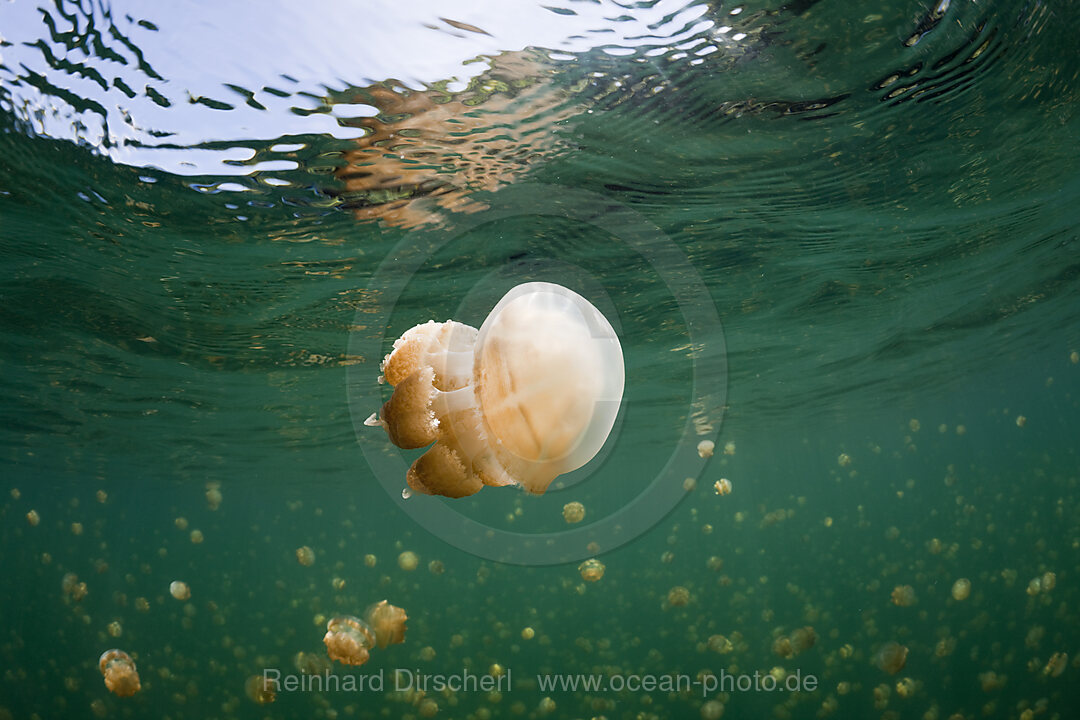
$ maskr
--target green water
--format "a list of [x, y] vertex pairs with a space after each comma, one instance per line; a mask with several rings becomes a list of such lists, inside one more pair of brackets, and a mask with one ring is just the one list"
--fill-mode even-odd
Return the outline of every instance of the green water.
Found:
[[[165, 70], [187, 59], [167, 39], [213, 31], [173, 12], [60, 4], [0, 9], [0, 514], [0, 719], [71, 717], [239, 718], [243, 717], [672, 718], [726, 717], [1067, 718], [1079, 707], [1080, 545], [1076, 428], [1080, 419], [1080, 158], [1075, 4], [953, 2], [942, 10], [902, 0], [865, 11], [825, 0], [785, 6], [718, 6], [667, 22], [694, 37], [747, 36], [709, 53], [670, 48], [646, 56], [577, 49], [521, 81], [524, 88], [552, 86], [553, 101], [480, 102], [481, 125], [453, 136], [412, 129], [443, 156], [407, 161], [485, 208], [466, 212], [434, 206], [417, 185], [391, 188], [398, 198], [346, 188], [356, 123], [317, 125], [377, 81], [409, 78], [334, 62], [316, 46], [296, 47], [283, 20], [266, 36], [190, 59], [212, 96]], [[400, 495], [414, 451], [399, 452], [364, 420], [391, 391], [377, 383], [380, 356], [414, 323], [451, 318], [477, 326], [507, 288], [534, 279], [565, 284], [591, 299], [617, 328], [627, 369], [623, 410], [602, 456], [540, 496], [494, 487], [462, 500]], [[405, 642], [376, 650], [361, 668], [333, 665], [336, 678], [384, 677], [383, 689], [279, 692], [273, 705], [253, 703], [244, 682], [270, 668], [293, 674], [296, 652], [322, 653], [326, 621], [386, 599], [409, 612]], [[394, 674], [482, 674], [509, 671], [500, 692], [397, 689]], [[814, 677], [799, 693], [708, 689], [699, 680], [722, 674]], [[142, 690], [124, 699], [105, 690], [97, 658], [114, 646], [135, 658]], [[874, 659], [888, 641], [907, 647], [906, 666], [890, 675]], [[603, 22], [616, 30], [649, 8], [609, 5]], [[400, 28], [384, 16], [370, 42], [390, 53]], [[792, 656], [782, 639], [809, 625], [817, 642]], [[577, 566], [594, 555], [607, 567], [600, 581], [584, 582]], [[454, 43], [503, 42], [493, 25], [488, 37], [451, 27]], [[600, 688], [542, 687], [581, 675], [597, 677]], [[581, 526], [563, 521], [563, 505], [576, 500], [587, 508]], [[423, 220], [403, 226], [388, 209], [398, 201]], [[274, 87], [307, 110], [276, 112]], [[655, 678], [656, 690], [617, 686], [630, 678]], [[914, 605], [891, 602], [896, 587], [911, 586]], [[190, 600], [169, 596], [174, 579], [190, 585]], [[698, 458], [698, 439], [714, 439], [715, 456]], [[970, 597], [953, 599], [957, 579], [970, 579]], [[415, 571], [398, 567], [404, 551], [419, 556]], [[377, 121], [392, 130], [409, 118], [383, 114]], [[314, 550], [314, 565], [296, 561], [302, 546]], [[296, 87], [275, 75], [295, 65]], [[458, 21], [485, 27], [483, 12]], [[704, 17], [714, 30], [687, 30]]]

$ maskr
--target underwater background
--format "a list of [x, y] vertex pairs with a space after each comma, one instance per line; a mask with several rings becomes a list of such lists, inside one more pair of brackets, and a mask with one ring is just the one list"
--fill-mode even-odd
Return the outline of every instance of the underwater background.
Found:
[[[1063, 1], [890, 0], [871, 6], [825, 0], [740, 2], [348, 3], [318, 6], [14, 1], [0, 7], [0, 718], [318, 718], [1069, 718], [1080, 708], [1080, 459], [1080, 59], [1074, 45], [1080, 5]], [[619, 332], [627, 371], [623, 409], [602, 455], [540, 496], [498, 487], [461, 500], [402, 494], [408, 453], [362, 422], [388, 395], [378, 363], [403, 330], [430, 319], [478, 324], [510, 286], [532, 280], [559, 282], [589, 297]], [[357, 668], [328, 661], [322, 640], [331, 617], [355, 615], [383, 598], [408, 612], [408, 633]], [[253, 676], [325, 672], [342, 678], [385, 677], [384, 688], [265, 691]], [[120, 698], [104, 684], [98, 657], [113, 647], [133, 658], [142, 688]], [[507, 680], [496, 689], [399, 687], [396, 679], [470, 674]], [[708, 687], [720, 674], [758, 678], [752, 689]], [[563, 507], [576, 501], [586, 517], [569, 525]], [[783, 681], [811, 676], [813, 684], [788, 692]]]

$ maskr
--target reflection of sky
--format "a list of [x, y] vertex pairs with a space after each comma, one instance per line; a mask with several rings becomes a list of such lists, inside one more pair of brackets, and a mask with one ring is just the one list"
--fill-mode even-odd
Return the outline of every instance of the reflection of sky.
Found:
[[[84, 2], [92, 17], [66, 1], [54, 5], [20, 2], [0, 4], [0, 96], [4, 110], [29, 123], [37, 134], [91, 144], [118, 162], [188, 174], [248, 174], [253, 168], [222, 163], [252, 158], [250, 148], [191, 149], [193, 145], [316, 134], [345, 139], [357, 137], [361, 131], [339, 124], [339, 119], [373, 114], [375, 109], [360, 105], [324, 106], [326, 92], [393, 78], [414, 89], [438, 80], [456, 79], [464, 83], [487, 67], [470, 59], [533, 46], [551, 49], [559, 59], [599, 47], [612, 54], [639, 52], [653, 55], [666, 49], [698, 44], [713, 24], [700, 18], [705, 11], [699, 0], [659, 0], [653, 7], [628, 10], [610, 0], [597, 3], [566, 0], [488, 0], [450, 5], [439, 0], [377, 1], [300, 4], [283, 0], [261, 0], [257, 3], [105, 2]], [[445, 20], [482, 28], [487, 35], [460, 29]]]

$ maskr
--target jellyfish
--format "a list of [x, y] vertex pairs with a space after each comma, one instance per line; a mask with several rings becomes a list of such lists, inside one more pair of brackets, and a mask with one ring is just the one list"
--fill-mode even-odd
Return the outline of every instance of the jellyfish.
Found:
[[402, 608], [389, 604], [385, 599], [368, 608], [365, 617], [368, 624], [375, 632], [377, 646], [382, 650], [390, 644], [403, 643], [405, 638], [407, 614]]
[[606, 569], [604, 564], [595, 558], [590, 558], [580, 564], [578, 569], [583, 579], [589, 582], [596, 582], [602, 578]]
[[685, 607], [691, 601], [691, 593], [685, 586], [676, 586], [671, 588], [667, 596], [667, 604], [671, 607]]
[[959, 578], [954, 583], [951, 590], [951, 594], [956, 601], [963, 601], [970, 595], [971, 585], [970, 581], [966, 578]]
[[892, 603], [900, 607], [909, 607], [913, 605], [917, 602], [915, 590], [909, 585], [898, 585], [893, 590], [891, 594], [891, 599]]
[[369, 658], [369, 649], [375, 642], [375, 634], [364, 621], [352, 616], [342, 616], [329, 619], [324, 640], [329, 658], [347, 665], [363, 665]]
[[906, 663], [906, 659], [908, 652], [908, 648], [893, 641], [889, 641], [880, 647], [875, 653], [873, 659], [874, 664], [880, 669], [890, 674], [895, 674], [902, 670]]
[[582, 503], [576, 501], [572, 501], [563, 506], [563, 516], [566, 523], [573, 524], [580, 522], [585, 518], [585, 508]]
[[400, 337], [382, 364], [383, 378], [395, 388], [390, 400], [365, 424], [382, 426], [394, 444], [402, 448], [432, 447], [412, 464], [406, 478], [409, 487], [420, 493], [457, 498], [474, 494], [485, 486], [520, 486], [534, 494], [543, 494], [555, 477], [583, 466], [599, 452], [614, 424], [623, 393], [624, 367], [619, 339], [606, 318], [582, 296], [552, 283], [527, 283], [513, 288], [499, 301], [478, 330], [452, 320], [417, 325]]
[[790, 644], [794, 655], [797, 655], [813, 647], [817, 639], [817, 635], [812, 626], [804, 626], [793, 631], [790, 636]]
[[276, 681], [270, 679], [264, 674], [258, 674], [249, 676], [245, 683], [245, 694], [255, 703], [261, 705], [272, 703], [276, 700]]
[[169, 587], [170, 593], [175, 599], [182, 601], [189, 599], [191, 594], [189, 586], [185, 582], [177, 580], [172, 582]]
[[293, 665], [300, 673], [310, 675], [324, 675], [332, 672], [332, 664], [328, 658], [313, 652], [300, 651], [293, 657]]
[[127, 653], [118, 649], [109, 649], [101, 655], [99, 661], [99, 668], [104, 678], [104, 684], [109, 691], [120, 697], [128, 697], [133, 695], [141, 689], [141, 685], [134, 661]]
[[309, 546], [302, 546], [295, 551], [297, 561], [302, 565], [306, 567], [312, 566], [315, 562], [315, 553]]

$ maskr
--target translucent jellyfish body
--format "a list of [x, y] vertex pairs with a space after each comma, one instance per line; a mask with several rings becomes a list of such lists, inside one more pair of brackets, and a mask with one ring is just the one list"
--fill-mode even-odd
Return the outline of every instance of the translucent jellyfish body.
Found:
[[888, 641], [875, 652], [873, 659], [874, 664], [880, 669], [891, 674], [896, 674], [905, 666], [908, 653], [908, 648], [893, 641]]
[[407, 614], [402, 608], [389, 604], [385, 599], [369, 607], [365, 615], [368, 624], [374, 630], [376, 637], [376, 643], [381, 650], [391, 644], [403, 643], [405, 638]]
[[580, 468], [600, 451], [616, 419], [624, 385], [624, 366], [619, 339], [608, 321], [591, 303], [569, 289], [551, 283], [527, 283], [511, 289], [492, 310], [479, 330], [452, 320], [442, 323], [431, 321], [414, 327], [399, 338], [381, 366], [386, 381], [396, 388], [391, 398], [367, 424], [384, 426], [392, 442], [403, 449], [434, 445], [411, 466], [406, 479], [413, 491], [456, 498], [474, 494], [484, 486], [517, 485], [541, 495], [558, 475]]
[[369, 650], [375, 643], [375, 634], [365, 622], [353, 616], [342, 616], [331, 619], [328, 623], [324, 640], [329, 658], [348, 665], [363, 665], [369, 658]]
[[128, 697], [134, 695], [141, 689], [141, 685], [134, 661], [126, 652], [116, 649], [110, 649], [101, 655], [99, 662], [99, 668], [104, 678], [104, 684], [109, 691], [120, 697]]

